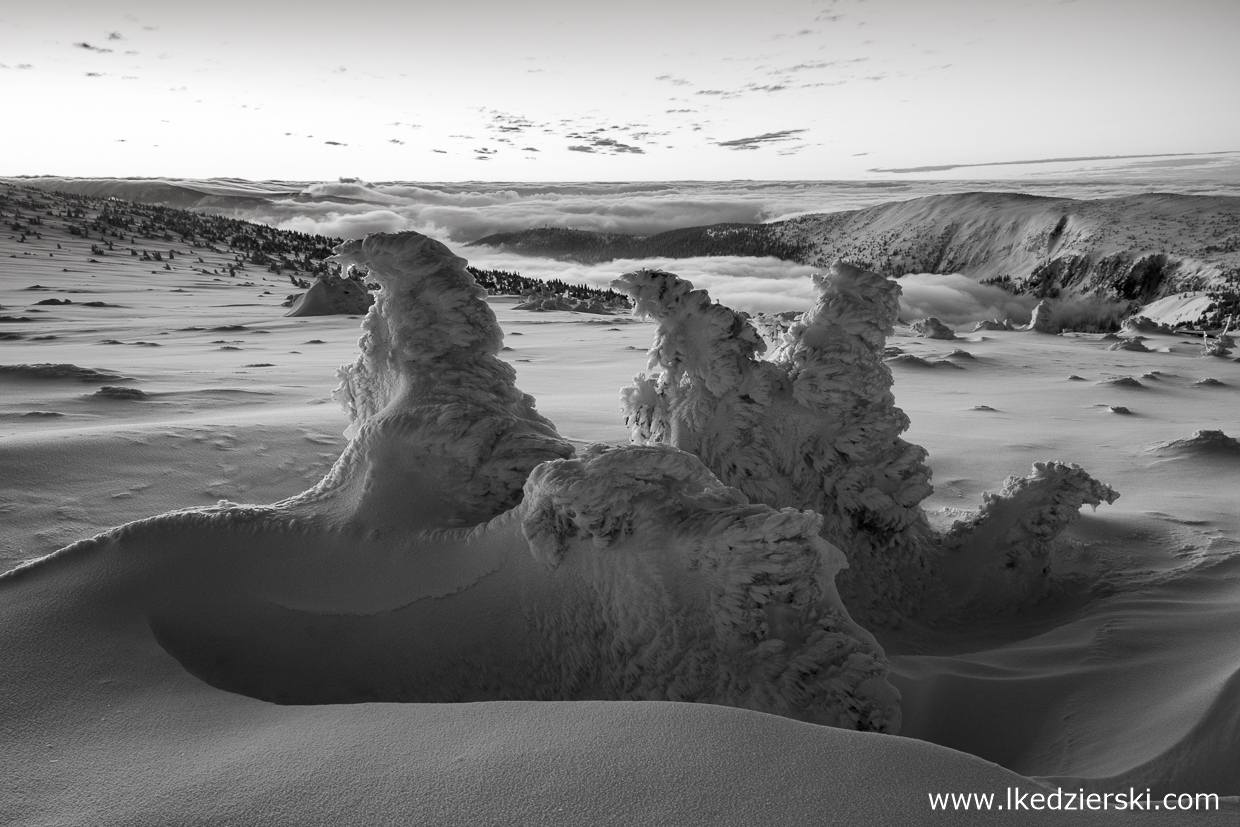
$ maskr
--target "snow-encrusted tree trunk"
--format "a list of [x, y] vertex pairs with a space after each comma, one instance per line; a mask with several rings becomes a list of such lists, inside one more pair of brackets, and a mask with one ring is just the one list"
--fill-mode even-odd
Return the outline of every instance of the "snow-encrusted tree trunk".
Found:
[[890, 370], [883, 362], [884, 344], [898, 312], [899, 284], [845, 263], [816, 278], [820, 293], [816, 306], [779, 333], [779, 344], [767, 361], [760, 358], [767, 347], [748, 318], [716, 303], [674, 274], [649, 269], [625, 274], [613, 284], [635, 298], [635, 312], [659, 322], [648, 366], [663, 370], [652, 376], [641, 374], [622, 393], [622, 406], [634, 443], [667, 444], [695, 453], [723, 480], [759, 503], [818, 511], [824, 518], [821, 535], [846, 553], [849, 565], [836, 580], [850, 611], [868, 626], [892, 626], [911, 614], [930, 620], [967, 608], [1016, 609], [1047, 594], [1053, 574], [1051, 554], [1062, 532], [1077, 519], [1082, 504], [1110, 503], [1119, 495], [1077, 467], [1054, 462], [1037, 464], [1029, 477], [1009, 479], [1002, 492], [987, 495], [979, 512], [940, 538], [930, 527], [920, 502], [932, 492], [925, 450], [900, 438], [910, 421], [895, 404]]
[[613, 284], [634, 298], [636, 312], [660, 322], [649, 364], [664, 370], [655, 376], [639, 375], [622, 393], [622, 404], [634, 443], [666, 443], [697, 454], [723, 481], [741, 489], [751, 499], [779, 507], [811, 508], [824, 516], [822, 535], [847, 553], [850, 568], [839, 576], [839, 588], [851, 610], [865, 623], [891, 624], [917, 607], [926, 579], [929, 529], [919, 504], [931, 491], [924, 450], [899, 438], [910, 422], [894, 402], [890, 370], [882, 363], [883, 347], [898, 311], [899, 285], [878, 275], [840, 262], [817, 282], [821, 294], [815, 307], [794, 323], [769, 361], [759, 360], [766, 345], [745, 316], [710, 301], [707, 294], [669, 272], [646, 270], [625, 274]]
[[319, 489], [347, 483], [355, 488], [356, 507], [382, 522], [396, 524], [413, 520], [443, 525], [474, 525], [516, 506], [530, 471], [544, 461], [572, 456], [573, 448], [534, 407], [534, 398], [515, 387], [515, 369], [498, 358], [504, 336], [480, 288], [466, 268], [466, 262], [436, 240], [411, 232], [396, 234], [374, 234], [338, 245], [334, 258], [344, 270], [353, 264], [364, 266], [381, 288], [364, 322], [358, 359], [338, 372], [341, 383], [333, 394], [349, 416], [349, 448]]

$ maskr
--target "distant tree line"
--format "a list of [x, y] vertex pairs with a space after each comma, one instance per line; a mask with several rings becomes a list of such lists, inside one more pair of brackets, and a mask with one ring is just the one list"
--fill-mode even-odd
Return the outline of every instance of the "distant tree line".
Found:
[[572, 285], [557, 279], [546, 281], [522, 276], [518, 273], [502, 270], [476, 268], [469, 265], [467, 269], [479, 285], [485, 288], [490, 295], [536, 295], [558, 296], [580, 301], [595, 301], [610, 305], [618, 305], [629, 306], [629, 300], [626, 295], [610, 289], [601, 289], [582, 284]]
[[703, 256], [770, 256], [791, 261], [804, 261], [812, 252], [810, 245], [786, 240], [771, 225], [753, 224], [716, 224], [707, 226], [678, 229], [649, 236], [642, 236], [548, 227], [515, 232], [494, 234], [478, 239], [472, 245], [486, 245], [527, 255], [538, 255], [587, 263], [597, 263], [623, 258], [685, 258]]

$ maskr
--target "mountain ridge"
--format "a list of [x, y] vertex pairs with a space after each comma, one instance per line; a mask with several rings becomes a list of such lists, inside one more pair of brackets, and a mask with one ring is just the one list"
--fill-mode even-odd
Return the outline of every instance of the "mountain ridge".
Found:
[[1001, 192], [974, 192], [928, 196], [854, 210], [806, 215], [764, 224], [714, 224], [643, 237], [550, 229], [488, 235], [471, 243], [523, 254], [592, 262], [621, 258], [768, 255], [822, 268], [842, 259], [893, 278], [912, 273], [959, 273], [1024, 294], [1051, 298], [1061, 295], [1099, 295], [1143, 304], [1181, 291], [1232, 291], [1240, 282], [1240, 197], [1155, 193], [1089, 200]]

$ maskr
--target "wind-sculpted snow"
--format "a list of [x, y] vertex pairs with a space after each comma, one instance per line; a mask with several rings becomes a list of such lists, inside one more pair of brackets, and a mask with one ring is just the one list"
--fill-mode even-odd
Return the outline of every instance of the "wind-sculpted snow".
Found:
[[750, 320], [716, 303], [674, 274], [649, 270], [630, 272], [614, 283], [635, 298], [635, 311], [659, 322], [649, 364], [663, 372], [636, 376], [634, 385], [622, 391], [622, 406], [634, 443], [672, 445], [696, 454], [725, 482], [742, 490], [751, 500], [776, 506], [813, 509], [824, 516], [822, 536], [845, 552], [849, 566], [837, 581], [846, 605], [865, 624], [897, 625], [902, 617], [920, 614], [930, 619], [977, 601], [978, 592], [991, 588], [995, 607], [1011, 597], [1014, 606], [1043, 592], [1049, 573], [1048, 553], [1058, 534], [1072, 522], [1083, 503], [1111, 502], [1118, 495], [1074, 466], [1039, 464], [1030, 478], [1010, 478], [1002, 494], [989, 495], [967, 531], [961, 527], [937, 538], [919, 504], [932, 491], [925, 450], [900, 438], [910, 421], [894, 402], [891, 371], [884, 362], [885, 343], [899, 308], [899, 284], [845, 263], [839, 263], [818, 280], [819, 302], [789, 327], [769, 360], [760, 358], [767, 347]]
[[[334, 492], [338, 485], [362, 486], [357, 495], [368, 503], [365, 507], [390, 518], [413, 511], [437, 513], [443, 525], [475, 524], [516, 505], [526, 476], [540, 462], [570, 456], [574, 450], [534, 408], [534, 400], [515, 386], [515, 369], [498, 358], [503, 334], [464, 262], [438, 242], [413, 232], [393, 235], [378, 234], [340, 244], [334, 258], [343, 268], [359, 264], [383, 287], [364, 323], [358, 359], [340, 370], [341, 385], [334, 393], [351, 419], [346, 435], [358, 438], [319, 487]], [[361, 445], [382, 449], [361, 453]]]
[[739, 706], [834, 726], [894, 733], [901, 723], [898, 692], [887, 682], [887, 659], [874, 639], [851, 619], [833, 584], [845, 556], [820, 536], [822, 516], [753, 502], [715, 477], [696, 456], [665, 446], [590, 447], [579, 457], [515, 386], [513, 370], [495, 357], [503, 341], [494, 317], [461, 260], [437, 242], [415, 233], [375, 235], [339, 246], [336, 260], [365, 267], [382, 288], [366, 319], [358, 362], [342, 370], [339, 396], [351, 417], [351, 442], [330, 472], [314, 489], [267, 507], [230, 504], [170, 513], [117, 528], [0, 576], [0, 695], [23, 699], [92, 691], [95, 670], [118, 674], [138, 691], [194, 693], [164, 653], [208, 685], [282, 704], [512, 700], [676, 700]]
[[1014, 325], [1009, 320], [1001, 321], [995, 319], [990, 320], [985, 320], [977, 322], [972, 332], [1000, 331], [1009, 331], [1014, 329]]
[[702, 700], [747, 707], [848, 728], [895, 732], [899, 724], [898, 696], [886, 682], [886, 665], [873, 638], [851, 620], [834, 587], [834, 576], [846, 565], [841, 551], [818, 538], [822, 518], [812, 512], [750, 504], [741, 492], [722, 483], [694, 456], [667, 446], [612, 448], [595, 445], [579, 459], [543, 464], [532, 473], [520, 511], [523, 531], [535, 558], [575, 585], [565, 588], [539, 624], [546, 635], [549, 661], [557, 663], [571, 688], [607, 669], [607, 697]]
[[911, 329], [918, 336], [925, 338], [950, 340], [956, 338], [955, 332], [935, 317], [928, 317], [912, 324]]
[[1064, 529], [1079, 519], [1081, 506], [1113, 503], [1120, 495], [1112, 488], [1092, 478], [1078, 465], [1058, 462], [1034, 463], [1031, 474], [1023, 478], [1009, 477], [1000, 493], [984, 493], [982, 508], [970, 520], [956, 522], [944, 538], [944, 546], [952, 555], [954, 570], [965, 572], [961, 586], [969, 601], [999, 608], [1017, 608], [1043, 595], [1049, 584], [1050, 556]]
[[354, 278], [331, 273], [327, 273], [318, 277], [305, 293], [292, 298], [291, 309], [286, 315], [292, 317], [331, 315], [358, 315], [366, 313], [373, 302], [373, 298], [360, 278]]
[[1056, 324], [1054, 317], [1054, 313], [1050, 305], [1047, 301], [1043, 300], [1034, 308], [1031, 321], [1027, 327], [1028, 330], [1044, 333], [1055, 334], [1059, 333], [1059, 329]]
[[800, 317], [768, 361], [759, 360], [766, 346], [750, 322], [674, 275], [658, 271], [636, 271], [615, 282], [635, 299], [635, 310], [660, 322], [649, 364], [665, 369], [654, 377], [641, 375], [622, 394], [622, 404], [634, 443], [666, 443], [697, 454], [726, 483], [736, 486], [753, 500], [779, 507], [811, 508], [824, 515], [823, 536], [846, 552], [850, 567], [840, 578], [841, 591], [851, 609], [865, 622], [892, 623], [901, 612], [915, 611], [926, 577], [925, 547], [930, 530], [918, 505], [931, 491], [924, 450], [899, 438], [910, 422], [893, 401], [891, 371], [882, 363], [884, 344], [898, 307], [898, 284], [842, 262], [818, 282], [820, 296], [815, 308]]

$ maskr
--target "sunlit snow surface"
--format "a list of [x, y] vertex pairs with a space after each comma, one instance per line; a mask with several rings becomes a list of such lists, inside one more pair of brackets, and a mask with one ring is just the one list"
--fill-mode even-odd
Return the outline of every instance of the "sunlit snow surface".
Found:
[[898, 693], [886, 682], [886, 661], [874, 638], [853, 623], [835, 591], [832, 577], [845, 564], [841, 552], [820, 538], [818, 514], [755, 504], [718, 481], [693, 455], [668, 447], [588, 448], [572, 460], [573, 449], [515, 385], [514, 368], [497, 358], [503, 333], [461, 258], [425, 235], [375, 235], [340, 246], [337, 260], [365, 267], [384, 288], [366, 319], [358, 362], [342, 370], [338, 396], [350, 415], [350, 444], [326, 478], [302, 495], [265, 507], [231, 505], [163, 515], [85, 541], [10, 574], [14, 586], [85, 557], [104, 567], [93, 587], [131, 590], [130, 609], [190, 672], [221, 688], [282, 703], [528, 699], [636, 699], [716, 702], [857, 729], [899, 730]]
[[[845, 270], [821, 282], [821, 305], [787, 327], [766, 361], [763, 342], [740, 318], [684, 285], [645, 307], [658, 321], [652, 366], [682, 372], [677, 385], [654, 377], [638, 397], [650, 404], [648, 446], [606, 448], [563, 437], [515, 385], [545, 389], [557, 363], [597, 373], [597, 346], [511, 335], [557, 322], [537, 314], [512, 322], [506, 365], [497, 324], [457, 259], [438, 243], [410, 234], [372, 237], [342, 249], [385, 284], [337, 395], [350, 414], [352, 441], [317, 486], [270, 506], [217, 505], [137, 521], [0, 576], [1, 721], [30, 790], [17, 805], [42, 814], [91, 812], [72, 792], [132, 808], [130, 776], [91, 757], [107, 745], [153, 784], [202, 785], [225, 807], [262, 797], [220, 766], [300, 772], [317, 749], [343, 763], [332, 777], [362, 781], [344, 765], [369, 748], [399, 751], [413, 719], [437, 733], [457, 707], [324, 706], [334, 702], [648, 699], [713, 701], [833, 725], [894, 731], [981, 756], [1027, 776], [1048, 776], [1096, 789], [1240, 791], [1234, 630], [1240, 626], [1235, 525], [1211, 503], [1237, 470], [1225, 401], [1238, 382], [1234, 366], [1184, 339], [1150, 331], [1145, 352], [1108, 352], [1098, 339], [1001, 330], [942, 344], [891, 331], [889, 283]], [[193, 422], [161, 424], [188, 395], [146, 387], [144, 398], [72, 398], [34, 410], [78, 422], [115, 403], [146, 430], [103, 459], [129, 478], [162, 440], [226, 460], [187, 467], [211, 491], [242, 479], [234, 446], [296, 454], [337, 444], [311, 427], [287, 445], [261, 422], [248, 441], [205, 418], [218, 399], [289, 391], [265, 391], [257, 378], [245, 387], [196, 392]], [[1035, 783], [956, 752], [909, 739], [830, 741], [892, 788], [922, 799], [935, 767], [951, 767], [959, 783]], [[55, 479], [89, 450], [90, 421], [51, 441], [17, 434], [4, 443], [17, 469], [35, 479]], [[549, 741], [547, 766], [570, 754], [597, 779], [602, 770], [572, 745], [605, 743], [607, 712], [573, 703], [537, 726]], [[820, 467], [772, 508], [742, 483], [757, 444]], [[681, 714], [671, 721], [616, 706], [659, 756], [658, 727], [694, 750], [701, 735], [750, 721]], [[1112, 490], [1057, 457], [1126, 474], [1118, 519], [1103, 509], [1060, 536], [1084, 503], [1112, 500]], [[530, 719], [529, 707], [485, 705], [477, 709], [514, 756], [539, 739], [507, 728]], [[572, 387], [548, 393], [565, 434], [599, 432]], [[485, 767], [454, 718], [440, 748], [410, 747], [418, 754]], [[48, 367], [16, 366], [7, 380], [24, 390], [82, 374], [68, 359]], [[770, 804], [771, 813], [854, 776], [842, 765], [829, 778], [786, 769], [804, 791]], [[863, 599], [883, 645], [849, 616], [833, 582], [848, 589], [894, 589]], [[158, 362], [136, 347], [121, 371], [94, 370], [88, 378], [123, 388]], [[1016, 450], [1047, 460], [991, 496]], [[892, 480], [931, 481], [919, 442], [936, 446], [934, 484], [893, 498]], [[101, 519], [65, 499], [53, 513], [71, 527]], [[625, 319], [596, 318], [592, 336], [628, 341]], [[184, 757], [176, 749], [212, 743], [236, 745], [234, 754]], [[768, 725], [749, 742], [764, 756], [773, 731], [792, 745], [799, 734]], [[911, 428], [890, 394], [892, 376], [917, 408]], [[711, 734], [735, 761], [750, 745]], [[1201, 400], [1203, 412], [1185, 429], [1185, 400]], [[314, 474], [311, 460], [288, 466], [294, 482]], [[1146, 441], [1135, 450], [1122, 422], [1136, 422]], [[743, 414], [755, 423], [741, 439], [731, 417]], [[311, 705], [287, 712], [250, 698]], [[303, 746], [293, 729], [332, 739]], [[6, 401], [5, 416], [26, 418], [20, 401]], [[856, 812], [887, 811], [870, 797]], [[908, 361], [884, 359], [893, 341]], [[693, 775], [707, 789], [714, 769]], [[1028, 369], [1038, 381], [1011, 381]]]

